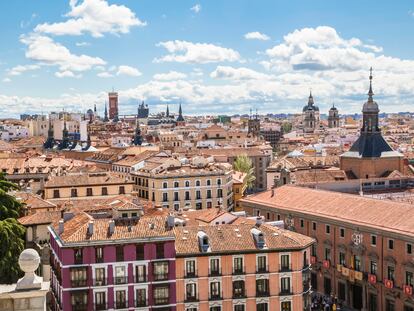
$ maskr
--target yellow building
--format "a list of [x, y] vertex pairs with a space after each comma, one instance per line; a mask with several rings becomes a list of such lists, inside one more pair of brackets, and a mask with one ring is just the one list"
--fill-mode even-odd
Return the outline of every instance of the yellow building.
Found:
[[242, 211], [241, 207], [239, 205], [239, 200], [243, 197], [245, 192], [247, 188], [247, 174], [241, 172], [235, 171], [232, 176], [233, 180], [233, 193], [234, 211]]

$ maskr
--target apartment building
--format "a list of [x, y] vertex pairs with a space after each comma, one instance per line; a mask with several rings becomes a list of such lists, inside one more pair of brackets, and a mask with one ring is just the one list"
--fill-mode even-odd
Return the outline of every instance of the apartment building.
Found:
[[414, 283], [414, 257], [413, 253], [414, 237], [414, 210], [412, 204], [403, 203], [387, 200], [379, 200], [355, 195], [287, 185], [241, 199], [241, 205], [246, 212], [252, 215], [261, 215], [270, 220], [283, 220], [288, 228], [316, 239], [317, 243], [312, 247], [311, 254], [312, 269], [311, 282], [313, 290], [326, 295], [334, 295], [347, 306], [358, 310], [381, 311], [414, 311], [413, 287]]
[[132, 179], [135, 183], [134, 188], [139, 197], [152, 201], [157, 206], [178, 210], [185, 207], [188, 208], [200, 209], [220, 207], [229, 211], [233, 206], [233, 191], [232, 166], [226, 163], [214, 163], [211, 158], [195, 157], [189, 160], [185, 158], [181, 159], [170, 157], [160, 157], [156, 156], [146, 160], [141, 168], [131, 173]]
[[210, 226], [188, 226], [175, 228], [176, 244], [177, 310], [186, 311], [243, 311], [247, 310], [270, 311], [280, 310], [285, 311], [302, 310], [308, 305], [309, 297], [309, 282], [310, 249], [315, 240], [303, 235], [274, 227], [270, 225], [240, 222], [239, 224], [230, 224]]
[[176, 310], [175, 259], [174, 236], [173, 228], [174, 222], [166, 216], [136, 217], [110, 219], [106, 218], [96, 219], [83, 212], [76, 215], [65, 214], [58, 224], [49, 227], [51, 251], [51, 270], [52, 310], [73, 311], [102, 310]]

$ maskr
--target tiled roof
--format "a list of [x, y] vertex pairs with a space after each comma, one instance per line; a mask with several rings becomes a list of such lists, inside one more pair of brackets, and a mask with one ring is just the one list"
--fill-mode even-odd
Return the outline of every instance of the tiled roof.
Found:
[[373, 228], [407, 235], [414, 236], [414, 210], [411, 204], [402, 203], [385, 200], [381, 200], [343, 193], [321, 190], [317, 190], [309, 188], [296, 186], [287, 185], [274, 189], [274, 194], [272, 197], [272, 190], [265, 191], [257, 194], [251, 195], [241, 200], [243, 206], [244, 202], [261, 206], [317, 216], [331, 219], [336, 222], [341, 221], [355, 225], [365, 226]]
[[[77, 243], [99, 241], [109, 241], [135, 239], [158, 238], [168, 238], [173, 239], [174, 236], [173, 231], [166, 226], [166, 216], [144, 216], [138, 219], [116, 219], [115, 222], [114, 232], [110, 235], [109, 228], [110, 219], [95, 219], [83, 212], [76, 215], [71, 219], [64, 223], [64, 230], [62, 234], [60, 234], [60, 240], [66, 243]], [[88, 234], [88, 225], [91, 220], [93, 220], [93, 234]], [[56, 223], [53, 227], [55, 233], [58, 233], [58, 226]]]
[[57, 222], [58, 222], [61, 217], [61, 212], [59, 211], [39, 211], [29, 215], [25, 216], [18, 219], [18, 220], [22, 225], [27, 226], [45, 224], [51, 224]]
[[45, 184], [44, 188], [67, 187], [86, 185], [100, 185], [121, 184], [125, 184], [132, 183], [132, 181], [126, 181], [126, 179], [117, 175], [105, 172], [106, 173], [98, 173], [80, 174], [72, 175], [54, 176], [49, 179]]
[[31, 193], [23, 192], [17, 192], [15, 195], [16, 198], [20, 200], [20, 202], [24, 203], [29, 210], [33, 209], [46, 208], [57, 208], [56, 204], [53, 203], [43, 199], [39, 196]]
[[136, 164], [146, 159], [159, 152], [157, 151], [146, 150], [141, 153], [137, 155], [130, 156], [126, 156], [125, 158], [115, 162], [112, 164], [126, 166], [131, 166]]
[[[210, 254], [218, 253], [235, 253], [255, 251], [281, 250], [292, 249], [302, 249], [312, 244], [314, 240], [311, 238], [298, 233], [263, 224], [259, 226], [248, 224], [240, 224], [236, 225], [230, 224], [224, 224], [226, 225], [206, 226], [201, 227], [195, 226], [177, 227], [174, 229], [176, 237], [175, 244], [177, 255], [194, 255], [203, 254], [200, 248], [198, 236], [198, 231], [203, 231], [208, 237], [210, 249]], [[255, 240], [251, 231], [254, 227], [260, 230], [264, 236], [265, 246], [262, 250], [256, 246]]]

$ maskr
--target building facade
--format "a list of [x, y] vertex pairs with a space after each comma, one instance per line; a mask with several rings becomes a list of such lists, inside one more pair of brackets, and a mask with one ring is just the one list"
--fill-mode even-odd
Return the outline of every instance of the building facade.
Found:
[[110, 92], [108, 93], [109, 107], [109, 119], [113, 120], [118, 118], [119, 114], [118, 107], [118, 93], [116, 92]]

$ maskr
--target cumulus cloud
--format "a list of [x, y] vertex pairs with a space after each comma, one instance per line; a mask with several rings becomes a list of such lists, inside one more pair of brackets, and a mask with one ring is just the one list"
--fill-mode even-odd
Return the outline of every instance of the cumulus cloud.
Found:
[[58, 65], [61, 72], [68, 71], [81, 71], [90, 70], [92, 67], [100, 65], [106, 65], [105, 61], [98, 57], [93, 57], [85, 55], [77, 55], [73, 54], [64, 46], [54, 41], [50, 37], [34, 34], [30, 34], [21, 37], [20, 41], [28, 47], [24, 55], [30, 59], [46, 65]]
[[171, 41], [161, 42], [156, 45], [165, 48], [170, 54], [163, 56], [163, 57], [154, 59], [155, 62], [169, 62], [192, 63], [202, 64], [216, 62], [225, 62], [223, 61], [233, 62], [242, 60], [239, 53], [233, 49], [221, 47], [213, 44], [205, 43], [194, 43], [186, 41], [175, 40]]
[[18, 65], [8, 70], [8, 75], [16, 76], [20, 75], [25, 72], [28, 71], [36, 70], [40, 68], [40, 66], [38, 65], [32, 64], [34, 65]]
[[236, 68], [229, 66], [218, 66], [210, 75], [211, 78], [219, 79], [236, 80], [269, 79], [273, 76], [266, 74], [244, 67]]
[[90, 46], [90, 43], [86, 42], [76, 42], [75, 45], [79, 47], [88, 46]]
[[154, 80], [165, 80], [163, 81], [170, 80], [177, 80], [184, 79], [188, 76], [185, 74], [180, 72], [174, 71], [170, 71], [166, 73], [163, 73], [155, 74], [153, 77]]
[[201, 10], [201, 5], [199, 4], [194, 5], [193, 8], [192, 6], [190, 10], [194, 12], [195, 13], [199, 13]]
[[142, 73], [137, 69], [133, 67], [125, 65], [122, 65], [118, 67], [117, 75], [124, 75], [136, 77], [142, 75]]
[[70, 10], [66, 15], [69, 19], [63, 22], [51, 23], [46, 23], [37, 25], [34, 30], [36, 32], [57, 35], [82, 35], [89, 32], [94, 37], [102, 37], [106, 33], [120, 34], [128, 33], [133, 26], [145, 26], [146, 22], [142, 21], [136, 17], [134, 12], [124, 5], [109, 5], [107, 1], [103, 0], [85, 0], [79, 4], [77, 0], [70, 0]]
[[81, 74], [75, 75], [72, 71], [66, 70], [65, 71], [57, 72], [55, 74], [56, 77], [61, 78], [81, 78], [82, 76]]
[[7, 78], [3, 78], [2, 81], [2, 82], [7, 83], [11, 82], [12, 80], [10, 78], [6, 77]]
[[250, 32], [245, 34], [244, 37], [245, 39], [252, 40], [260, 40], [265, 41], [270, 40], [270, 37], [267, 35], [256, 31], [254, 32]]
[[105, 71], [103, 72], [101, 72], [97, 74], [98, 77], [103, 78], [110, 78], [114, 76], [110, 73]]

